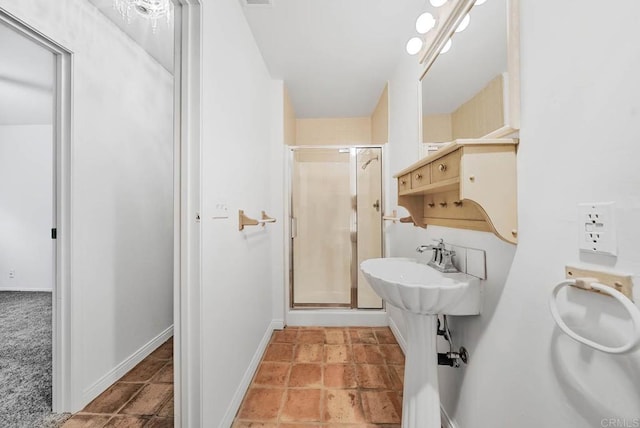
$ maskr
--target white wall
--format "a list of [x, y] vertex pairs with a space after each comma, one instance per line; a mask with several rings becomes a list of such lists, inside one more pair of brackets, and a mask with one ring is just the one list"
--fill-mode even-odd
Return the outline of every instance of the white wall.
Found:
[[[52, 145], [53, 131], [51, 125], [23, 125], [19, 126], [0, 126], [0, 290], [30, 290], [47, 291], [52, 290], [54, 273], [53, 244], [50, 233], [53, 223], [53, 149]], [[9, 270], [15, 270], [15, 278], [9, 278]]]
[[[551, 288], [563, 278], [565, 264], [577, 262], [634, 273], [634, 282], [640, 285], [640, 230], [636, 222], [640, 214], [637, 161], [640, 157], [638, 114], [640, 107], [640, 57], [634, 41], [640, 39], [640, 30], [635, 23], [640, 4], [631, 0], [619, 1], [604, 20], [600, 1], [522, 1], [522, 126], [518, 160], [519, 206], [519, 244], [516, 248], [486, 233], [431, 227], [424, 231], [414, 229], [410, 236], [392, 235], [391, 254], [408, 254], [416, 244], [439, 236], [452, 243], [486, 249], [488, 280], [482, 283], [485, 293], [483, 315], [452, 320], [453, 335], [458, 345], [466, 345], [471, 355], [470, 365], [460, 369], [441, 368], [441, 398], [447, 411], [461, 428], [483, 428], [491, 426], [546, 427], [603, 427], [602, 418], [625, 418], [631, 423], [640, 416], [640, 355], [612, 356], [589, 350], [557, 332], [546, 305]], [[616, 200], [619, 254], [617, 258], [580, 256], [577, 241], [577, 203]], [[572, 321], [590, 326], [599, 340], [622, 341], [629, 324], [611, 300], [576, 291], [560, 303]], [[412, 99], [416, 89], [409, 81], [408, 65], [400, 65], [391, 83], [391, 95], [392, 159], [414, 151], [413, 131], [405, 130], [407, 139], [399, 142], [399, 128], [417, 128], [417, 117], [403, 98]], [[400, 324], [398, 312], [391, 312], [392, 319]], [[405, 167], [415, 158], [393, 168]]]
[[85, 0], [65, 0], [50, 2], [35, 0], [0, 0], [0, 7], [73, 52], [72, 185], [72, 230], [68, 231], [72, 240], [71, 304], [72, 316], [71, 359], [72, 381], [72, 410], [77, 410], [117, 378], [116, 367], [172, 325], [173, 207], [172, 183], [173, 163], [172, 135], [173, 77]]
[[[278, 223], [264, 227], [248, 227], [243, 231], [238, 231], [238, 210], [242, 208], [249, 217], [259, 217], [261, 209], [274, 216], [271, 192], [275, 191], [271, 182], [273, 149], [271, 137], [280, 134], [279, 145], [283, 148], [282, 131], [272, 131], [273, 110], [278, 85], [282, 92], [282, 82], [275, 83], [271, 80], [244, 16], [239, 2], [235, 0], [219, 0], [203, 4], [203, 77], [202, 218], [202, 426], [226, 428], [230, 426], [245, 391], [241, 386], [252, 377], [251, 363], [264, 337], [270, 334], [273, 289], [271, 253], [274, 249], [274, 240], [281, 240], [281, 218], [277, 218]], [[226, 203], [229, 209], [229, 219], [212, 219], [215, 204]], [[280, 95], [279, 110], [283, 108]]]
[[52, 92], [55, 73], [54, 64], [54, 55], [43, 47], [5, 25], [0, 25], [0, 55], [3, 59], [0, 63], [0, 125], [20, 125], [31, 124], [48, 125], [52, 124], [53, 103]]

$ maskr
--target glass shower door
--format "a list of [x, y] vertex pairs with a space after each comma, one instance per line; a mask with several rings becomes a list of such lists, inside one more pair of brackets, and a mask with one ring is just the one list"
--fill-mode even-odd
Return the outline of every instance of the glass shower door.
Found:
[[291, 302], [293, 307], [351, 307], [352, 296], [352, 260], [354, 252], [352, 242], [354, 208], [352, 202], [351, 175], [351, 153], [349, 149], [302, 149], [293, 151], [291, 210], [292, 220], [292, 281]]
[[382, 307], [382, 301], [372, 289], [360, 271], [359, 266], [361, 261], [382, 256], [382, 148], [352, 148], [293, 148], [291, 187], [292, 244], [291, 307], [343, 307], [369, 309], [378, 309]]

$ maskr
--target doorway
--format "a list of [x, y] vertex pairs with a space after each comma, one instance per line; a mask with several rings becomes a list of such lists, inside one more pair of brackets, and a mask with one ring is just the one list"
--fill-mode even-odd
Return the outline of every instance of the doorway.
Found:
[[291, 215], [291, 254], [290, 309], [317, 308], [382, 309], [382, 301], [371, 288], [359, 271], [360, 262], [369, 258], [382, 257], [382, 155], [382, 147], [299, 147], [291, 149], [290, 211]]
[[2, 315], [3, 371], [7, 378], [2, 381], [3, 407], [11, 406], [10, 412], [0, 408], [1, 425], [38, 425], [55, 422], [51, 410], [58, 411], [64, 407], [61, 391], [66, 387], [67, 367], [61, 357], [69, 336], [62, 333], [68, 326], [62, 307], [67, 303], [68, 269], [68, 236], [58, 239], [58, 229], [68, 230], [68, 192], [70, 85], [70, 53], [26, 26], [0, 11], [0, 55], [3, 59], [0, 69], [0, 197], [0, 276], [0, 303]]

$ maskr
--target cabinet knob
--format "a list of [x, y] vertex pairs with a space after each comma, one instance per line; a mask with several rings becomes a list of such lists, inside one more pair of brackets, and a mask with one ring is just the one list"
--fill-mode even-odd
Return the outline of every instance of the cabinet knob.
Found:
[[447, 167], [447, 165], [442, 163], [438, 165], [438, 168], [440, 172], [442, 172], [446, 171]]
[[459, 207], [460, 206], [464, 205], [463, 204], [463, 202], [459, 200], [458, 201], [454, 201], [454, 205]]
[[442, 207], [446, 207], [447, 206], [447, 202], [441, 202], [438, 204]]
[[418, 173], [415, 175], [415, 179], [417, 180], [421, 180], [422, 179], [422, 175]]
[[404, 185], [406, 184], [406, 180], [401, 180], [401, 184]]

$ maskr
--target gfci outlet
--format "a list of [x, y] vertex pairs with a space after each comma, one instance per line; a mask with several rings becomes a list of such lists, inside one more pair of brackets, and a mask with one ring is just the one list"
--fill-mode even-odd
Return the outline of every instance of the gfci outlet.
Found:
[[617, 245], [616, 230], [614, 218], [615, 202], [600, 202], [598, 203], [583, 203], [579, 204], [579, 232], [580, 250], [586, 252], [604, 254], [615, 256], [617, 255]]

